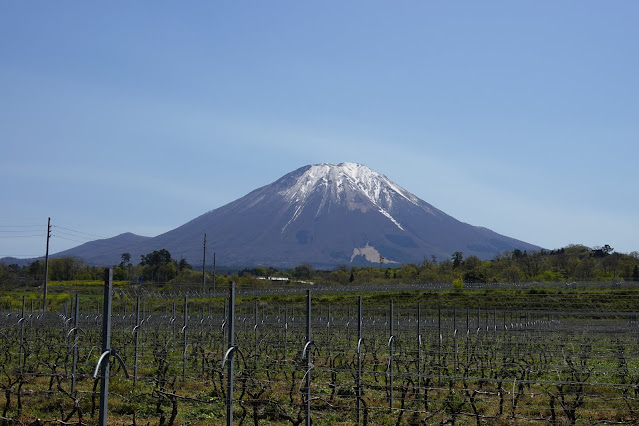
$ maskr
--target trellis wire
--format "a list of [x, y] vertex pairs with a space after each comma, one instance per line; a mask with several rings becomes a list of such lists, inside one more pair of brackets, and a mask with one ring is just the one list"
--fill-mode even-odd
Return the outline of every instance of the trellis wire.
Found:
[[[371, 306], [365, 311], [358, 305], [357, 332], [357, 393], [353, 396], [357, 422], [361, 421], [360, 412], [364, 389], [368, 389], [368, 410], [381, 409], [374, 401], [375, 377], [388, 376], [390, 401], [412, 375], [417, 382], [415, 389], [402, 399], [408, 408], [398, 408], [391, 403], [386, 407], [396, 413], [423, 412], [412, 408], [426, 392], [444, 396], [449, 390], [446, 383], [459, 383], [458, 392], [471, 394], [481, 388], [471, 387], [483, 383], [495, 383], [495, 390], [477, 394], [479, 405], [482, 398], [494, 397], [509, 400], [513, 418], [517, 418], [519, 407], [528, 397], [519, 391], [519, 385], [549, 387], [554, 393], [561, 386], [599, 386], [607, 392], [615, 392], [607, 399], [636, 403], [636, 398], [623, 393], [625, 388], [634, 392], [632, 383], [616, 383], [597, 379], [579, 380], [510, 377], [510, 389], [498, 388], [499, 378], [492, 377], [502, 365], [495, 361], [486, 367], [487, 377], [473, 375], [474, 369], [467, 367], [479, 357], [490, 357], [489, 348], [501, 348], [516, 357], [527, 356], [524, 352], [532, 350], [535, 336], [542, 338], [546, 353], [554, 359], [550, 368], [557, 368], [572, 357], [578, 358], [583, 342], [594, 333], [601, 333], [602, 342], [594, 344], [588, 355], [595, 365], [602, 364], [593, 372], [602, 378], [614, 375], [617, 367], [607, 365], [619, 359], [615, 347], [601, 344], [604, 340], [613, 342], [615, 332], [635, 339], [637, 334], [636, 312], [603, 312], [501, 311], [477, 308], [466, 310], [466, 340], [459, 349], [457, 343], [457, 308], [445, 310], [440, 306], [427, 308], [427, 314], [423, 316], [421, 304], [408, 308], [404, 306], [397, 311], [392, 304], [387, 310]], [[307, 396], [304, 401], [309, 420], [314, 400], [308, 396], [312, 389], [331, 389], [330, 371], [348, 376], [348, 366], [344, 362], [339, 369], [323, 361], [349, 348], [351, 313], [344, 307], [326, 306], [321, 317], [316, 317], [303, 333], [304, 343], [310, 343], [313, 330], [318, 344], [307, 348], [309, 357], [304, 360], [308, 379], [313, 368], [313, 379], [303, 389]], [[288, 357], [288, 337], [302, 334], [303, 322], [298, 321], [304, 309], [299, 306], [263, 306], [258, 310], [254, 301], [255, 312], [253, 322], [245, 321], [240, 327], [240, 337], [249, 334], [256, 361], [253, 368], [258, 375], [268, 373], [277, 378], [278, 370], [261, 361], [267, 346], [285, 347], [282, 357], [284, 365], [294, 365], [294, 359]], [[208, 315], [200, 308], [199, 318], [196, 309], [189, 313], [188, 298], [184, 298], [183, 325], [201, 323], [200, 329], [183, 330], [180, 360], [167, 358], [171, 365], [182, 365], [182, 381], [202, 380], [191, 365], [202, 358], [192, 350], [196, 346], [210, 346], [221, 357], [220, 336], [230, 331], [221, 325], [232, 317], [223, 301], [214, 301], [220, 308]], [[32, 336], [60, 326], [47, 314], [26, 322], [24, 300], [18, 313], [9, 312], [2, 320], [2, 329], [7, 338], [12, 336], [11, 327], [5, 319], [14, 318], [13, 324], [20, 324], [18, 331], [20, 344], [13, 346], [29, 363], [32, 356], [21, 352], [33, 344]], [[153, 345], [161, 325], [169, 323], [176, 313], [167, 306], [147, 298], [146, 303], [148, 333], [140, 337], [140, 351]], [[85, 355], [95, 345], [96, 318], [102, 323], [105, 315], [80, 314], [80, 305], [76, 300], [73, 328], [82, 327], [88, 332], [76, 338], [80, 341], [72, 346]], [[132, 335], [130, 326], [126, 335], [119, 331], [132, 321], [124, 304], [121, 315], [113, 314], [114, 330], [119, 340]], [[636, 342], [630, 341], [621, 344], [628, 352], [625, 356], [630, 362], [637, 353]], [[383, 351], [386, 344], [373, 343], [383, 333], [386, 325], [389, 336], [395, 336]], [[381, 359], [379, 364], [392, 366], [385, 371], [369, 361], [374, 352]], [[151, 360], [148, 355], [140, 355], [137, 346], [133, 356], [146, 366]], [[437, 362], [426, 370], [423, 361], [428, 360], [434, 348]], [[467, 359], [457, 366], [458, 350], [464, 351]], [[414, 371], [405, 370], [413, 359], [419, 360]], [[77, 377], [82, 383], [87, 377], [85, 366]], [[343, 397], [339, 406], [348, 408], [348, 397]], [[68, 351], [67, 343], [61, 342], [60, 352]], [[637, 365], [628, 366], [631, 375], [636, 373]], [[278, 382], [259, 379], [261, 383], [273, 385]], [[584, 393], [584, 398], [600, 398], [593, 394]], [[64, 319], [68, 314], [68, 305], [60, 315]], [[69, 322], [63, 321], [64, 332], [68, 332]], [[250, 310], [243, 304], [244, 319]], [[396, 366], [396, 350], [402, 361]], [[540, 391], [533, 391], [537, 397], [547, 395]], [[149, 376], [141, 376], [140, 381], [149, 382]], [[363, 345], [364, 329], [369, 340]], [[497, 326], [498, 312], [501, 317], [501, 327]], [[552, 408], [547, 406], [542, 409], [549, 414]], [[367, 369], [360, 363], [367, 358]], [[416, 322], [416, 338], [414, 332], [412, 323]], [[318, 359], [311, 364], [311, 355]], [[281, 310], [286, 317], [281, 321]], [[576, 347], [570, 348], [571, 339]], [[422, 361], [422, 349], [426, 356]]]

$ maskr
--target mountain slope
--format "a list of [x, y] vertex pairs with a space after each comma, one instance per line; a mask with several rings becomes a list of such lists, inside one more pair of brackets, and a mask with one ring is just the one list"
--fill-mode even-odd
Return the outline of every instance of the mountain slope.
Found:
[[[487, 259], [504, 250], [535, 250], [536, 246], [501, 235], [487, 229], [460, 222], [410, 193], [384, 176], [362, 165], [351, 163], [310, 165], [301, 168], [224, 206], [204, 214], [177, 228], [156, 237], [137, 241], [108, 255], [106, 250], [80, 256], [93, 263], [115, 264], [123, 252], [130, 252], [134, 261], [142, 254], [165, 247], [176, 258], [184, 257], [194, 265], [201, 263], [203, 234], [207, 233], [207, 252], [216, 252], [219, 265], [269, 265], [283, 267], [309, 263], [322, 267], [329, 267], [341, 264], [392, 263], [419, 262], [434, 255], [440, 260], [448, 259], [454, 251]], [[76, 249], [66, 250], [66, 255], [71, 255]]]
[[[52, 255], [53, 258], [65, 257], [67, 256], [80, 258], [92, 265], [100, 265], [107, 266], [119, 264], [121, 261], [121, 254], [126, 253], [139, 252], [148, 253], [145, 251], [151, 238], [130, 233], [124, 233], [114, 237], [105, 239], [101, 239], [88, 242], [76, 247]], [[140, 256], [131, 258], [132, 263], [139, 263]]]

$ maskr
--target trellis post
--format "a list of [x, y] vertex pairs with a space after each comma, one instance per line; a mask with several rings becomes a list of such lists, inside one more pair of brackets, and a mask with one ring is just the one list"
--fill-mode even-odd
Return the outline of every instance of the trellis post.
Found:
[[307, 290], [306, 307], [307, 314], [306, 321], [306, 343], [304, 352], [306, 357], [306, 417], [305, 422], [306, 426], [310, 426], [311, 424], [311, 370], [311, 337], [311, 290]]
[[389, 381], [389, 407], [392, 411], [393, 405], [393, 363], [394, 329], [393, 325], [394, 321], [394, 312], [393, 299], [390, 302], [390, 313], [389, 330], [390, 336], [388, 344], [389, 348], [389, 363], [388, 367]]
[[228, 328], [229, 335], [228, 336], [228, 347], [227, 354], [224, 361], [227, 361], [227, 402], [226, 406], [227, 414], [227, 425], [231, 426], [233, 421], [233, 409], [232, 405], [233, 397], [233, 376], [234, 362], [233, 353], [236, 348], [234, 339], [235, 331], [235, 283], [231, 282], [229, 293], [229, 299]]
[[73, 358], [72, 371], [71, 394], [73, 395], [75, 394], [76, 380], [77, 362], [78, 354], [78, 340], [79, 314], [79, 294], [76, 294], [75, 301], [74, 319], [73, 334]]
[[139, 339], [140, 317], [140, 297], [138, 296], [136, 300], [136, 324], [134, 328], [135, 337], [134, 348], [134, 387], [137, 383], [138, 371], [138, 355]]
[[357, 375], [357, 402], [356, 400], [357, 408], [356, 414], [357, 420], [357, 424], [360, 424], [361, 420], [360, 416], [362, 393], [362, 378], [361, 380], [362, 370], [361, 348], [362, 340], [362, 297], [358, 295], [358, 324], [357, 328], [358, 332], [357, 355], [358, 362], [357, 367], [358, 368]]
[[[112, 307], [112, 282], [113, 272], [111, 268], [106, 268], [104, 276], [104, 301], [102, 325], [102, 354], [109, 353], [111, 345], [111, 327], [112, 323], [111, 319]], [[101, 370], [100, 405], [99, 408], [99, 426], [107, 426], [108, 395], [110, 365], [109, 355], [102, 361]]]
[[417, 352], [417, 387], [416, 392], [419, 397], [421, 386], [421, 354], [422, 356], [421, 347], [422, 343], [421, 326], [421, 306], [418, 301], [417, 308], [417, 341], [418, 345]]

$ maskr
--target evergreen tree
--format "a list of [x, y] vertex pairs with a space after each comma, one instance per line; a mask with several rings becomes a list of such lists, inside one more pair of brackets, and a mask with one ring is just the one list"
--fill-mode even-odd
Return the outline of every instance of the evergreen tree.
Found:
[[458, 267], [461, 263], [463, 259], [463, 253], [460, 251], [455, 251], [452, 256], [453, 266], [454, 268]]

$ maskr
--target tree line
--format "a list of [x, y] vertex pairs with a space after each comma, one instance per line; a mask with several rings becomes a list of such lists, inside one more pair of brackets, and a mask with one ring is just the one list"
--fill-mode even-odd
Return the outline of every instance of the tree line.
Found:
[[[572, 245], [556, 250], [543, 250], [528, 252], [517, 249], [500, 253], [491, 260], [482, 260], [475, 256], [464, 256], [463, 252], [457, 251], [448, 259], [424, 258], [423, 262], [393, 266], [357, 266], [341, 265], [331, 270], [318, 269], [306, 263], [291, 269], [280, 269], [262, 266], [242, 269], [221, 268], [217, 271], [204, 271], [206, 281], [210, 282], [215, 278], [220, 286], [232, 280], [242, 284], [256, 284], [260, 279], [275, 277], [326, 283], [346, 284], [350, 282], [367, 283], [410, 283], [414, 282], [475, 283], [502, 282], [518, 283], [523, 282], [557, 282], [586, 281], [613, 282], [632, 281], [639, 282], [639, 251], [628, 254], [618, 253], [608, 245], [592, 248], [581, 245]], [[165, 248], [141, 256], [141, 261], [133, 266], [130, 253], [123, 253], [119, 264], [114, 266], [114, 279], [120, 281], [163, 284], [170, 283], [198, 283], [203, 281], [203, 270], [195, 268], [184, 259], [176, 260]], [[49, 260], [49, 281], [100, 281], [103, 276], [103, 268], [88, 265], [82, 260], [70, 257], [63, 257]], [[24, 267], [0, 262], [0, 286], [39, 285], [44, 281], [45, 266], [43, 260], [37, 260]]]

